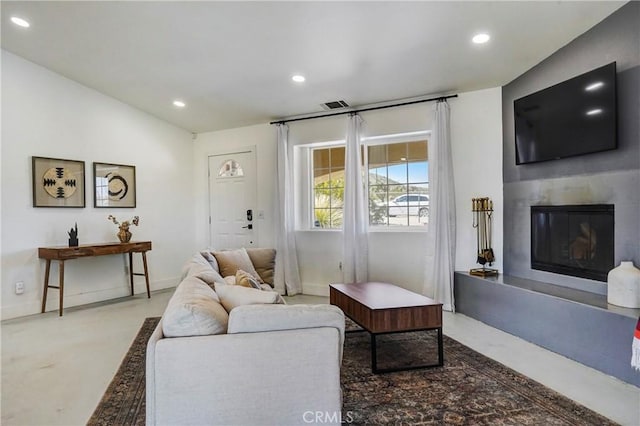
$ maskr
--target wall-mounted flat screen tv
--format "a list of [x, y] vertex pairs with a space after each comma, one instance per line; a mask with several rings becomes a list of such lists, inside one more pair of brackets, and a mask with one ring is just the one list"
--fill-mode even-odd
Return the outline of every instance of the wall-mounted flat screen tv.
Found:
[[616, 63], [614, 62], [514, 101], [516, 165], [539, 162], [616, 149], [617, 145], [616, 73]]

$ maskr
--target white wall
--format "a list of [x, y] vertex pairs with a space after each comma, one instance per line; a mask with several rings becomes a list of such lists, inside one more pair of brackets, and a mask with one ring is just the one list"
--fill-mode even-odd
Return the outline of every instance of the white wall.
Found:
[[[192, 176], [194, 180], [196, 221], [195, 226], [195, 240], [197, 248], [204, 248], [215, 245], [209, 241], [209, 228], [208, 219], [209, 215], [208, 170], [208, 155], [234, 152], [249, 147], [255, 147], [256, 157], [257, 194], [258, 198], [254, 216], [254, 228], [257, 239], [256, 247], [275, 247], [275, 241], [274, 200], [276, 188], [276, 163], [277, 159], [276, 144], [276, 128], [267, 124], [263, 124], [240, 128], [199, 134], [194, 143], [193, 166]], [[264, 211], [264, 218], [259, 218], [257, 212]]]
[[[148, 257], [152, 290], [176, 285], [184, 259], [193, 252], [194, 215], [191, 165], [193, 153], [191, 134], [158, 119], [5, 51], [2, 51], [2, 210], [1, 291], [2, 319], [40, 312], [45, 262], [37, 258], [37, 246], [67, 245], [68, 231], [77, 221], [80, 243], [117, 241], [116, 226], [106, 219], [110, 213], [123, 220], [139, 214], [141, 226], [132, 228], [133, 240], [152, 240], [153, 248]], [[88, 303], [128, 295], [128, 278], [124, 254], [67, 261], [65, 271], [65, 307]], [[32, 208], [31, 156], [40, 156], [85, 161], [86, 208]], [[94, 161], [136, 166], [137, 188], [137, 209], [93, 208], [92, 169]], [[58, 290], [52, 289], [49, 293], [48, 309], [57, 309]], [[14, 294], [14, 284], [17, 280], [25, 283], [25, 294]], [[144, 292], [144, 278], [136, 277], [136, 293]], [[53, 262], [51, 284], [57, 284], [57, 262]], [[141, 270], [139, 256], [135, 255], [135, 271]]]
[[497, 258], [492, 267], [502, 272], [503, 268], [503, 197], [502, 174], [502, 88], [494, 88], [473, 92], [461, 93], [457, 99], [451, 102], [451, 132], [455, 187], [457, 220], [456, 258], [455, 269], [465, 271], [481, 266], [475, 263], [477, 257], [476, 246], [476, 234], [472, 226], [471, 198], [489, 197], [494, 203], [492, 245]]
[[[475, 263], [477, 255], [475, 231], [472, 226], [471, 198], [483, 196], [489, 197], [494, 201], [493, 246], [497, 259], [493, 266], [501, 271], [503, 258], [502, 247], [502, 108], [500, 87], [473, 92], [461, 93], [458, 98], [448, 99], [451, 106], [451, 134], [457, 213], [456, 270], [466, 270], [481, 266]], [[425, 234], [421, 232], [394, 231], [390, 232], [371, 232], [369, 238], [370, 261], [369, 270], [369, 280], [389, 281], [417, 292], [422, 292], [424, 280]], [[328, 283], [341, 281], [341, 274], [339, 268], [341, 245], [339, 231], [299, 231], [297, 235], [300, 266], [305, 294], [328, 294]], [[364, 135], [370, 136], [418, 131], [431, 129], [433, 102], [403, 107], [374, 111], [361, 114], [365, 122]], [[299, 144], [344, 138], [344, 117], [292, 123], [290, 139]]]
[[[456, 270], [467, 270], [476, 266], [476, 242], [474, 230], [471, 225], [471, 197], [488, 196], [493, 200], [495, 207], [493, 245], [498, 260], [493, 267], [502, 268], [502, 188], [501, 163], [502, 159], [501, 88], [494, 88], [475, 92], [463, 93], [457, 98], [449, 100], [452, 112], [451, 127], [455, 175], [457, 212], [457, 243]], [[257, 146], [258, 188], [258, 208], [267, 212], [265, 219], [257, 224], [260, 246], [271, 246], [275, 243], [273, 232], [275, 225], [272, 214], [275, 189], [276, 157], [276, 129], [266, 124], [203, 134], [196, 140], [194, 156], [194, 171], [197, 209], [196, 238], [199, 247], [205, 247], [209, 245], [207, 175], [207, 156], [213, 153], [229, 151], [253, 145]], [[422, 291], [424, 277], [423, 262], [425, 255], [424, 233], [412, 231], [374, 232], [370, 234], [370, 280], [389, 281], [418, 292]], [[340, 232], [327, 230], [300, 230], [296, 234], [304, 293], [327, 295], [329, 283], [341, 281], [342, 277], [339, 267], [341, 252]], [[430, 129], [433, 103], [427, 103], [364, 113], [365, 136], [400, 133]], [[290, 141], [299, 144], [343, 139], [346, 131], [346, 117], [336, 117], [290, 123]]]

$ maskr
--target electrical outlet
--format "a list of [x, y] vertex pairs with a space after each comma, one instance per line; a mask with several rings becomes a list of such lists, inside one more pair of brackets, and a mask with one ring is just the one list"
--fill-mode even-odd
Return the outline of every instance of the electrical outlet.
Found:
[[20, 281], [15, 283], [15, 293], [19, 295], [24, 293], [24, 282]]

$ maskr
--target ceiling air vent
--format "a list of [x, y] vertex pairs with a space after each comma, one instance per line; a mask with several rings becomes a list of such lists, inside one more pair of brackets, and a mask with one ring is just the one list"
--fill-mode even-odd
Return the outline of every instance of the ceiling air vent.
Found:
[[349, 105], [343, 100], [337, 100], [339, 101], [335, 101], [327, 102], [320, 105], [326, 110], [332, 110], [344, 108], [349, 107]]

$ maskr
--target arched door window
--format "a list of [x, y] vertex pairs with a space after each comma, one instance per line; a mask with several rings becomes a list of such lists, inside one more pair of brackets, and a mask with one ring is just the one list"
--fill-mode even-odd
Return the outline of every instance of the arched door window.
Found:
[[236, 161], [232, 159], [224, 161], [219, 169], [218, 173], [218, 177], [220, 178], [239, 177], [244, 176], [244, 172], [242, 166]]

